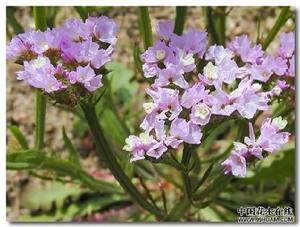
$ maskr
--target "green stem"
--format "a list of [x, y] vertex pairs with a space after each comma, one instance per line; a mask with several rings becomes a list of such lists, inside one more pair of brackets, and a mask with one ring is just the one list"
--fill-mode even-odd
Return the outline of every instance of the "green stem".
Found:
[[183, 181], [184, 187], [184, 195], [178, 204], [174, 206], [170, 213], [166, 218], [167, 221], [174, 221], [179, 220], [182, 215], [187, 211], [191, 204], [192, 200], [192, 189], [190, 179], [188, 173], [188, 167], [189, 161], [191, 157], [192, 151], [193, 151], [192, 146], [188, 145], [189, 144], [184, 144], [184, 148], [182, 157], [181, 164], [185, 166], [185, 170], [182, 170], [181, 173]]
[[88, 18], [88, 12], [86, 8], [87, 7], [81, 6], [74, 6], [74, 7], [76, 11], [80, 16], [82, 20], [84, 20]]
[[140, 30], [141, 34], [143, 38], [144, 46], [145, 49], [148, 49], [153, 43], [152, 31], [150, 18], [149, 16], [148, 7], [142, 6], [140, 7], [139, 8], [139, 12]]
[[214, 10], [212, 7], [205, 7], [206, 13], [207, 29], [209, 32], [214, 43], [216, 43], [220, 45], [224, 45], [226, 40], [225, 32], [226, 22], [226, 7], [219, 7]]
[[44, 144], [44, 139], [45, 123], [46, 105], [46, 98], [42, 92], [38, 90], [36, 92], [36, 120], [35, 139], [35, 148], [40, 149], [42, 149]]
[[46, 7], [40, 6], [34, 6], [33, 9], [34, 20], [35, 24], [35, 28], [41, 30], [41, 31], [45, 31], [47, 29], [46, 18]]
[[189, 208], [191, 204], [191, 202], [188, 198], [184, 196], [174, 207], [171, 211], [169, 215], [167, 216], [165, 220], [168, 221], [178, 221]]
[[285, 23], [289, 17], [288, 18], [289, 10], [289, 6], [284, 6], [286, 7], [283, 7], [275, 23], [272, 28], [267, 37], [262, 45], [262, 49], [264, 50], [268, 49], [267, 48], [273, 40], [280, 29]]
[[192, 189], [190, 179], [188, 172], [189, 172], [188, 169], [189, 161], [191, 157], [193, 150], [192, 146], [187, 144], [184, 144], [183, 156], [182, 157], [181, 164], [185, 166], [185, 170], [182, 170], [181, 172], [184, 185], [185, 196], [190, 200], [191, 200], [192, 196]]
[[[44, 138], [45, 123], [46, 105], [46, 98], [42, 92], [38, 90], [36, 92], [36, 121], [35, 142], [35, 146], [38, 150], [43, 148]], [[46, 9], [45, 7], [41, 7], [35, 6], [37, 7], [33, 7], [33, 11], [35, 24], [36, 29], [38, 29], [42, 31], [46, 30], [47, 26], [46, 21]]]
[[175, 20], [174, 33], [176, 33], [178, 35], [182, 35], [183, 31], [186, 18], [187, 12], [187, 7], [185, 6], [177, 6], [176, 9], [176, 16]]
[[84, 101], [80, 103], [82, 109], [84, 113], [94, 138], [98, 154], [104, 160], [111, 172], [126, 192], [142, 207], [146, 210], [153, 214], [160, 219], [164, 217], [163, 213], [148, 202], [136, 188], [128, 177], [124, 172], [114, 156], [109, 146], [100, 126], [96, 115], [95, 108], [88, 103]]

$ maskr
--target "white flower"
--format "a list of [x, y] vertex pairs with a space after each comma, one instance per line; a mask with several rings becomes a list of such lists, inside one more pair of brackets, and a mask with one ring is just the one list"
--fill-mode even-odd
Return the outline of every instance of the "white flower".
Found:
[[199, 118], [204, 119], [209, 115], [210, 111], [209, 107], [204, 103], [200, 103], [196, 105], [195, 108], [195, 117], [201, 117]]
[[273, 119], [271, 124], [274, 126], [278, 127], [280, 130], [285, 128], [288, 122], [286, 121], [288, 120], [282, 119], [281, 115], [280, 117], [275, 118]]
[[203, 73], [206, 78], [210, 80], [216, 80], [218, 77], [218, 67], [213, 64], [213, 63], [209, 62], [205, 67], [204, 66]]
[[162, 50], [157, 50], [156, 53], [155, 58], [156, 56], [156, 59], [160, 61], [164, 59], [166, 56], [166, 51], [161, 49]]

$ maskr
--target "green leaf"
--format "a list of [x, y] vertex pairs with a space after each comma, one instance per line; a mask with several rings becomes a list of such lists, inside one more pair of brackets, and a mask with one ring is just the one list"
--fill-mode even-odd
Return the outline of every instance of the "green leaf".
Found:
[[142, 36], [144, 44], [144, 48], [145, 50], [149, 48], [149, 47], [153, 45], [153, 41], [152, 32], [151, 23], [148, 10], [148, 7], [142, 6], [141, 5], [138, 9], [139, 17], [139, 21], [140, 35]]
[[17, 34], [21, 33], [23, 32], [23, 28], [22, 27], [16, 19], [14, 15], [14, 7], [8, 6], [6, 8], [6, 19], [7, 23], [11, 25], [16, 35]]
[[77, 13], [78, 13], [82, 20], [84, 20], [88, 18], [88, 12], [85, 6], [74, 6], [75, 9]]
[[288, 15], [290, 11], [289, 6], [285, 6], [284, 8], [283, 6], [279, 16], [278, 17], [276, 21], [271, 29], [262, 45], [262, 49], [264, 50], [268, 49], [267, 48], [273, 40], [279, 31], [281, 27], [285, 24], [288, 18]]
[[68, 186], [62, 183], [57, 182], [53, 182], [48, 182], [45, 186], [45, 184], [38, 187], [27, 187], [24, 192], [24, 197], [22, 197], [22, 203], [21, 201], [22, 206], [28, 209], [35, 210], [39, 209], [46, 210], [50, 210], [54, 203], [57, 209], [62, 208], [64, 201], [67, 197], [71, 197], [78, 196], [87, 190], [84, 190], [76, 185]]
[[69, 161], [79, 166], [80, 168], [80, 162], [79, 158], [78, 153], [70, 140], [67, 135], [64, 127], [63, 126], [62, 132], [63, 138], [65, 145], [67, 148], [69, 152]]
[[64, 213], [63, 218], [68, 220], [72, 220], [72, 218], [78, 215], [80, 216], [91, 215], [94, 211], [98, 211], [109, 205], [113, 205], [114, 203], [124, 201], [124, 198], [114, 195], [111, 195], [107, 196], [99, 196], [92, 198], [89, 199], [83, 202], [77, 202], [72, 204], [66, 209]]
[[182, 35], [184, 28], [185, 21], [186, 19], [187, 11], [187, 7], [185, 6], [177, 6], [176, 9], [176, 16], [175, 20], [174, 33], [178, 35]]
[[270, 156], [262, 162], [262, 166], [259, 168], [255, 168], [251, 177], [244, 178], [239, 180], [241, 182], [249, 184], [258, 184], [262, 181], [267, 182], [280, 183], [284, 183], [287, 178], [294, 179], [295, 173], [295, 161], [294, 163], [295, 157], [295, 150], [296, 149], [292, 148], [286, 150], [278, 151], [276, 156]]
[[8, 153], [6, 157], [6, 168], [9, 170], [27, 170], [31, 169], [38, 170], [49, 170], [54, 172], [58, 174], [62, 174], [73, 178], [73, 180], [78, 180], [84, 185], [96, 191], [103, 192], [111, 193], [115, 193], [119, 194], [122, 193], [120, 187], [112, 183], [101, 180], [96, 179], [92, 177], [85, 172], [73, 163], [53, 157], [49, 157], [44, 153], [40, 151], [34, 150], [23, 150], [23, 151], [12, 153]]
[[27, 140], [24, 135], [17, 126], [12, 125], [8, 125], [7, 127], [17, 140], [20, 145], [23, 149], [28, 149], [28, 144]]
[[206, 15], [207, 26], [206, 26], [209, 33], [214, 43], [221, 45], [225, 45], [226, 38], [225, 33], [226, 19], [227, 14], [226, 11], [226, 7], [221, 6], [223, 7], [216, 7], [215, 9], [212, 7], [205, 7]]

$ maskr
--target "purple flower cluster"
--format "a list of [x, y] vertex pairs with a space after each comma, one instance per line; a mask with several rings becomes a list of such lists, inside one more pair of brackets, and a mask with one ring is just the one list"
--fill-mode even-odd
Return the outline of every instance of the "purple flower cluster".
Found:
[[288, 132], [280, 132], [280, 130], [284, 129], [288, 121], [281, 119], [283, 118], [279, 117], [272, 120], [269, 118], [265, 119], [261, 126], [260, 135], [256, 140], [253, 127], [251, 123], [249, 123], [249, 137], [245, 137], [244, 143], [234, 142], [234, 148], [232, 154], [221, 164], [224, 166], [224, 170], [225, 174], [231, 173], [235, 176], [245, 177], [246, 173], [247, 161], [255, 159], [264, 159], [264, 152], [269, 153], [273, 153], [280, 149], [283, 144], [287, 143], [290, 135]]
[[287, 64], [281, 57], [274, 57], [265, 53], [260, 45], [253, 44], [246, 35], [237, 37], [225, 48], [220, 45], [213, 45], [207, 48], [207, 33], [203, 31], [197, 31], [191, 28], [184, 34], [180, 36], [173, 33], [173, 23], [170, 21], [158, 22], [157, 31], [160, 38], [142, 54], [144, 76], [154, 83], [147, 89], [147, 93], [152, 99], [143, 105], [146, 115], [141, 125], [144, 132], [139, 136], [132, 135], [127, 138], [124, 150], [132, 152], [132, 161], [143, 159], [147, 156], [158, 159], [169, 149], [177, 149], [181, 143], [196, 144], [201, 144], [202, 131], [203, 127], [218, 116], [226, 116], [239, 115], [244, 118], [251, 119], [258, 110], [267, 110], [269, 101], [272, 96], [271, 91], [262, 91], [262, 84], [268, 81], [272, 75], [285, 75]]
[[23, 70], [17, 72], [17, 79], [26, 81], [28, 84], [43, 91], [58, 102], [70, 105], [74, 105], [78, 102], [79, 98], [97, 89], [102, 86], [102, 71], [104, 65], [111, 60], [111, 56], [114, 50], [114, 46], [117, 40], [116, 36], [117, 26], [115, 22], [107, 17], [103, 16], [99, 17], [89, 17], [84, 23], [79, 19], [70, 19], [65, 21], [62, 27], [58, 28], [48, 29], [45, 32], [30, 30], [14, 37], [8, 45], [6, 53], [7, 59], [11, 59], [18, 63], [23, 65]]

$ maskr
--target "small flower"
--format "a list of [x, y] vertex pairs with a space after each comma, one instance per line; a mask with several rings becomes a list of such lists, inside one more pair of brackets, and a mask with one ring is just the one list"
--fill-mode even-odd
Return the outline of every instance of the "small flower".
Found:
[[203, 72], [203, 74], [207, 79], [213, 81], [211, 80], [216, 80], [218, 77], [218, 67], [214, 65], [210, 62], [204, 67]]
[[262, 48], [260, 44], [256, 45], [252, 44], [247, 35], [242, 35], [237, 37], [228, 45], [229, 49], [233, 51], [238, 55], [239, 55], [244, 63], [250, 63], [254, 64], [255, 63], [262, 57], [264, 52], [263, 53]]
[[72, 84], [76, 84], [74, 83], [78, 82], [84, 85], [85, 88], [89, 91], [94, 91], [100, 87], [102, 86], [101, 80], [102, 76], [103, 75], [96, 75], [94, 71], [90, 66], [91, 65], [88, 65], [84, 67], [80, 66], [78, 66], [76, 72], [70, 72], [69, 75], [70, 83]]
[[24, 70], [22, 70], [16, 73], [17, 75], [17, 79], [20, 80], [24, 80], [33, 87], [41, 89], [47, 93], [50, 93], [64, 88], [62, 82], [58, 81], [55, 76], [55, 71], [56, 73], [54, 66], [51, 64], [49, 59], [45, 57], [38, 57], [38, 58], [29, 62], [24, 62]]
[[280, 45], [279, 54], [284, 58], [291, 58], [294, 53], [295, 49], [295, 34], [294, 32], [290, 32], [288, 33], [281, 33], [280, 36]]
[[209, 106], [208, 106], [204, 103], [198, 103], [192, 107], [192, 110], [190, 116], [191, 121], [195, 124], [200, 125], [205, 125], [209, 122], [211, 115], [211, 111]]
[[232, 175], [236, 176], [245, 177], [246, 175], [246, 160], [243, 156], [238, 153], [235, 152], [233, 153], [220, 165], [224, 166], [224, 173], [227, 174], [231, 173]]
[[164, 40], [168, 41], [171, 37], [173, 34], [174, 26], [174, 22], [170, 20], [165, 20], [167, 21], [159, 21], [156, 27], [156, 31], [158, 35], [162, 37]]

